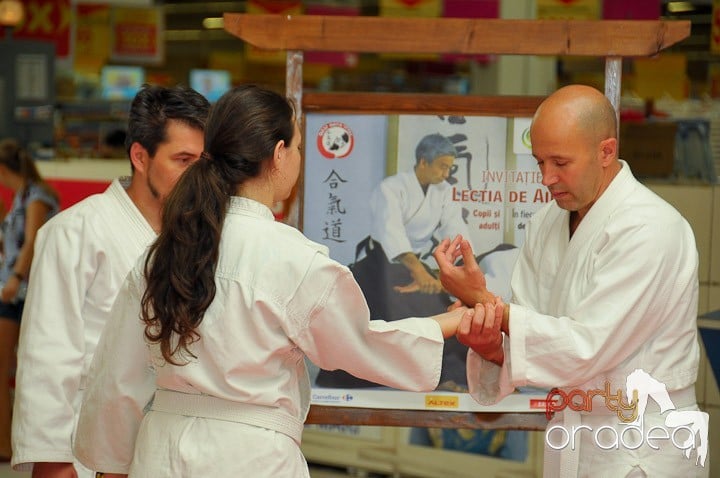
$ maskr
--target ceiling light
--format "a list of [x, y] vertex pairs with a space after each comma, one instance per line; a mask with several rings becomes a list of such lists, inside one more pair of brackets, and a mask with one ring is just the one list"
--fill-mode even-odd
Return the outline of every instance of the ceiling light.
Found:
[[202, 22], [202, 26], [206, 29], [224, 29], [224, 21], [222, 17], [205, 17]]
[[667, 9], [669, 13], [683, 13], [690, 12], [695, 10], [694, 6], [688, 1], [672, 1], [667, 4]]
[[24, 9], [22, 3], [18, 0], [0, 0], [0, 25], [5, 26], [14, 27], [21, 23], [24, 17]]

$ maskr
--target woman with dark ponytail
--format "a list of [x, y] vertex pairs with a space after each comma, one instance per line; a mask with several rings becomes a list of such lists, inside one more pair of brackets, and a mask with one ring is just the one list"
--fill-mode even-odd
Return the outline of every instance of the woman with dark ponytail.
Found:
[[349, 269], [327, 257], [328, 249], [307, 239], [297, 230], [274, 220], [270, 207], [290, 195], [301, 171], [300, 134], [292, 104], [282, 96], [259, 87], [245, 86], [228, 91], [213, 107], [207, 124], [204, 157], [186, 171], [165, 204], [161, 235], [125, 281], [95, 356], [76, 435], [75, 454], [90, 469], [141, 477], [204, 477], [208, 476], [309, 477], [299, 443], [310, 400], [310, 386], [304, 357], [325, 369], [342, 369], [370, 381], [408, 390], [434, 390], [439, 378], [444, 339], [454, 334], [462, 313], [460, 309], [430, 318], [411, 318], [393, 322], [371, 321], [365, 300]]

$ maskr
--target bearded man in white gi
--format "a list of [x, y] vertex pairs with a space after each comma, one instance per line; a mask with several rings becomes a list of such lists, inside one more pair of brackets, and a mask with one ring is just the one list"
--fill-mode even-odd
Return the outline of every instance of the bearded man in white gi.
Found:
[[13, 448], [12, 465], [17, 470], [32, 470], [32, 477], [67, 478], [95, 476], [73, 458], [72, 441], [89, 366], [112, 305], [127, 274], [148, 245], [155, 239], [159, 228], [163, 201], [186, 168], [200, 157], [204, 144], [204, 129], [210, 103], [192, 88], [147, 86], [138, 92], [131, 105], [126, 146], [132, 169], [132, 177], [115, 179], [104, 193], [91, 196], [57, 215], [38, 231], [27, 298], [21, 325], [12, 436]]
[[[532, 151], [554, 200], [533, 216], [512, 277], [513, 300], [508, 305], [496, 300], [486, 287], [484, 275], [473, 259], [470, 244], [461, 238], [443, 241], [436, 254], [443, 286], [467, 304], [479, 304], [465, 315], [457, 333], [459, 340], [471, 347], [466, 371], [472, 395], [481, 403], [493, 403], [520, 386], [529, 385], [560, 389], [552, 396], [555, 413], [547, 428], [544, 474], [549, 477], [650, 476], [707, 476], [709, 464], [705, 460], [707, 442], [700, 435], [697, 448], [682, 450], [689, 428], [670, 439], [674, 430], [667, 411], [671, 405], [673, 416], [699, 416], [694, 392], [699, 356], [696, 321], [698, 296], [698, 255], [691, 227], [675, 209], [635, 180], [627, 163], [618, 159], [617, 120], [612, 104], [597, 89], [573, 84], [550, 95], [538, 108], [531, 126]], [[630, 378], [644, 375], [664, 385], [661, 395], [670, 397], [664, 404], [649, 399], [633, 430], [611, 408], [619, 403], [604, 397], [623, 391], [622, 402], [631, 407]], [[584, 406], [570, 406], [558, 397], [574, 394], [577, 405], [592, 391], [601, 391]], [[460, 255], [464, 258], [464, 266], [453, 265]], [[647, 397], [649, 390], [637, 391]]]

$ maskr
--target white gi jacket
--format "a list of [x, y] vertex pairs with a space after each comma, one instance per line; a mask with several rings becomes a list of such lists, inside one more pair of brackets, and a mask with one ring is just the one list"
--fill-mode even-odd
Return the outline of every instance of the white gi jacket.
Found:
[[[445, 181], [438, 184], [429, 184], [425, 194], [413, 170], [385, 178], [372, 194], [370, 204], [373, 219], [371, 229], [371, 237], [382, 245], [388, 259], [391, 263], [400, 254], [410, 252], [423, 256], [434, 249], [433, 236], [439, 240], [461, 234], [465, 237], [470, 237], [467, 226], [463, 220], [461, 208], [457, 202], [452, 201], [451, 186]], [[433, 257], [422, 259], [433, 268], [437, 267]]]
[[27, 299], [21, 324], [12, 435], [13, 447], [12, 465], [18, 470], [30, 470], [34, 462], [73, 462], [71, 442], [82, 398], [81, 394], [94, 350], [123, 280], [138, 258], [156, 236], [152, 229], [125, 191], [120, 181], [115, 179], [104, 193], [89, 197], [51, 219], [38, 231]]
[[[190, 347], [196, 357], [183, 366], [172, 366], [161, 360], [158, 346], [145, 343], [139, 301], [144, 291], [143, 260], [139, 261], [123, 286], [96, 353], [75, 439], [75, 453], [79, 460], [92, 469], [141, 477], [215, 476], [292, 477], [308, 476], [307, 466], [298, 445], [312, 394], [304, 356], [326, 370], [341, 368], [366, 379], [409, 390], [434, 390], [439, 380], [444, 340], [437, 322], [426, 318], [413, 318], [393, 322], [369, 321], [369, 312], [362, 293], [347, 268], [327, 257], [327, 248], [310, 241], [296, 229], [275, 221], [270, 209], [247, 198], [232, 197], [226, 214], [215, 281], [218, 290], [197, 331], [201, 338]], [[151, 409], [143, 412], [156, 393]]]
[[[694, 388], [698, 369], [699, 351], [696, 325], [698, 294], [698, 256], [693, 233], [687, 222], [677, 211], [634, 178], [627, 163], [621, 161], [622, 169], [583, 219], [570, 240], [569, 213], [552, 202], [536, 213], [529, 223], [526, 239], [512, 277], [513, 301], [510, 306], [509, 336], [505, 338], [505, 361], [502, 368], [483, 360], [471, 350], [468, 359], [468, 380], [473, 396], [482, 403], [492, 403], [519, 386], [588, 390], [603, 389], [607, 379], [614, 390], [624, 389], [627, 376], [639, 368], [666, 385], [667, 391], [689, 391], [690, 399], [676, 405], [680, 408], [695, 409]], [[689, 461], [673, 446], [660, 452], [644, 447], [634, 452], [619, 450], [604, 451], [586, 439], [588, 434], [577, 434], [581, 441], [580, 452], [571, 458], [566, 447], [563, 460], [546, 443], [545, 476], [625, 476], [636, 466], [650, 476], [704, 476], [708, 468], [696, 467], [694, 456]], [[604, 425], [618, 427], [619, 419], [605, 410], [605, 416], [597, 416], [605, 405], [596, 398], [591, 416], [582, 415], [582, 425], [591, 424], [595, 430]], [[646, 428], [664, 421], [658, 410], [653, 413], [645, 413]], [[567, 409], [552, 420], [550, 426], [563, 422], [571, 412]], [[579, 461], [579, 470], [565, 468], [568, 463], [574, 468], [573, 460]]]

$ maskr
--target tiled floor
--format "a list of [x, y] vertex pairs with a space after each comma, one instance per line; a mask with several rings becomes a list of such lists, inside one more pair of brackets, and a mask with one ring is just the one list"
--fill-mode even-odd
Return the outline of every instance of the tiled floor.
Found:
[[[347, 478], [349, 475], [341, 470], [332, 468], [318, 467], [311, 467], [311, 478]], [[8, 464], [0, 464], [0, 478], [30, 478], [30, 473], [13, 472]]]
[[0, 464], [0, 478], [30, 478], [30, 473], [20, 473], [12, 471], [9, 464]]

